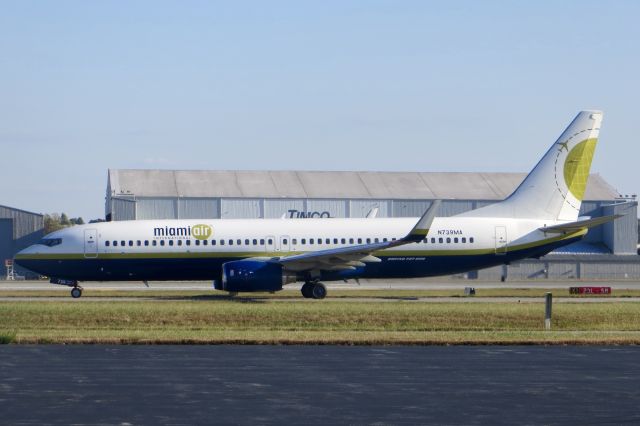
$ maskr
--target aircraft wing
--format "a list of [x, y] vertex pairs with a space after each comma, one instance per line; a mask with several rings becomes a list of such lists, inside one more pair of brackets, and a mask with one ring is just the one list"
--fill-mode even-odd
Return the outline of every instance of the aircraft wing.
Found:
[[590, 219], [582, 220], [544, 227], [539, 228], [539, 230], [548, 233], [569, 233], [579, 231], [583, 229], [587, 229], [610, 222], [624, 215], [609, 215]]
[[289, 270], [294, 271], [316, 270], [332, 271], [355, 269], [371, 262], [380, 262], [381, 260], [371, 254], [376, 251], [421, 241], [427, 234], [441, 202], [436, 199], [406, 236], [400, 239], [390, 241], [358, 245], [336, 248], [280, 257], [272, 260], [281, 264]]

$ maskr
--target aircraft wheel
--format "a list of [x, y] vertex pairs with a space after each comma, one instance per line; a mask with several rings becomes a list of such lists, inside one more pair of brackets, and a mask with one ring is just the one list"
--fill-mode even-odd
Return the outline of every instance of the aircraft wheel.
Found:
[[310, 282], [306, 282], [301, 288], [301, 292], [304, 298], [311, 298], [312, 296], [312, 292], [314, 284]]
[[81, 297], [82, 293], [82, 291], [80, 288], [76, 287], [74, 287], [71, 291], [71, 295], [73, 298], [77, 298]]
[[311, 294], [313, 299], [323, 299], [325, 298], [327, 294], [327, 290], [324, 284], [318, 282], [313, 285]]

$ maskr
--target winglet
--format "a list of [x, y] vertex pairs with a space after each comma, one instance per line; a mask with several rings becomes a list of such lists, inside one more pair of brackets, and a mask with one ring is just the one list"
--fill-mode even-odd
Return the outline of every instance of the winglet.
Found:
[[403, 241], [420, 241], [427, 235], [430, 228], [439, 208], [441, 204], [441, 200], [434, 200], [429, 208], [428, 208], [420, 219], [407, 236], [403, 238]]

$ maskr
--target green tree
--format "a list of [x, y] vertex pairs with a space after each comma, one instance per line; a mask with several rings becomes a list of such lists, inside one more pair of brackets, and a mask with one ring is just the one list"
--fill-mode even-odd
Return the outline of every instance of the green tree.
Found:
[[60, 218], [60, 224], [63, 226], [69, 226], [72, 224], [68, 217], [65, 213], [61, 213]]
[[69, 219], [65, 213], [57, 214], [59, 213], [54, 213], [50, 214], [44, 214], [44, 229], [45, 235], [67, 227], [75, 225], [80, 225], [84, 224], [84, 220], [81, 217]]

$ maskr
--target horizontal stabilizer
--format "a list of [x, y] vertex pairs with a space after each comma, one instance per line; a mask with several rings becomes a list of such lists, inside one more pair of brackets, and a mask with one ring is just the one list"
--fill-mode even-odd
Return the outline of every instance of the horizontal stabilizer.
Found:
[[621, 215], [609, 215], [591, 219], [565, 223], [546, 227], [538, 228], [542, 231], [546, 233], [567, 233], [576, 232], [581, 230], [595, 227], [612, 221], [623, 216]]

